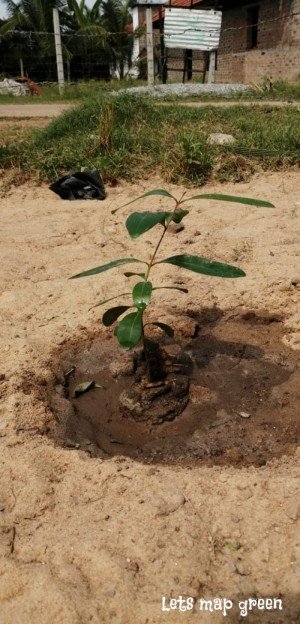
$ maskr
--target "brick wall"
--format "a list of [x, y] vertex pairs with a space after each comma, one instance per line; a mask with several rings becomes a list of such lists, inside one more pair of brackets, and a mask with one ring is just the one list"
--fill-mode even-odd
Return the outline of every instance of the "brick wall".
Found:
[[[217, 60], [216, 82], [224, 83], [243, 83], [247, 84], [259, 82], [265, 77], [295, 81], [300, 80], [300, 0], [246, 0], [243, 6], [223, 11], [222, 28]], [[249, 49], [248, 9], [259, 6], [257, 45], [256, 49]], [[170, 58], [169, 65], [183, 69], [183, 50], [169, 49]], [[204, 54], [198, 51], [193, 51], [193, 68], [202, 69], [204, 65]], [[182, 73], [169, 71], [168, 78], [180, 82], [182, 79]], [[154, 35], [156, 47], [159, 43], [158, 32], [155, 28]], [[193, 74], [196, 80], [202, 81], [202, 74]], [[145, 12], [144, 7], [141, 11], [140, 24], [141, 18], [145, 19]], [[145, 37], [141, 42], [140, 48], [145, 47]]]
[[[224, 11], [223, 15], [222, 28], [217, 64], [216, 82], [240, 82], [245, 83], [258, 82], [266, 76], [276, 79], [285, 79], [291, 81], [297, 81], [300, 77], [300, 0], [258, 0], [243, 7]], [[259, 14], [257, 48], [253, 49], [247, 49], [249, 43], [247, 23], [247, 9], [253, 6], [259, 6]], [[236, 30], [231, 30], [232, 26]]]

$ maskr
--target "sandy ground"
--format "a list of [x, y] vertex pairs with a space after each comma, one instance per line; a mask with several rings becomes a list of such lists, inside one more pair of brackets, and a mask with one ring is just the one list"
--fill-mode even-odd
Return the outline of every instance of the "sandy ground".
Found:
[[[163, 184], [157, 179], [133, 186], [123, 184], [109, 190], [106, 202], [63, 202], [45, 187], [18, 187], [1, 200], [1, 264], [0, 391], [1, 398], [0, 453], [0, 624], [160, 624], [242, 622], [296, 624], [299, 620], [299, 533], [297, 527], [300, 511], [297, 495], [299, 454], [272, 460], [262, 467], [209, 466], [187, 467], [157, 464], [150, 466], [121, 455], [105, 459], [93, 458], [78, 448], [60, 448], [47, 434], [47, 429], [62, 423], [69, 408], [59, 389], [70, 350], [92, 347], [93, 337], [101, 335], [100, 311], [88, 309], [99, 299], [127, 289], [122, 271], [115, 270], [94, 278], [68, 282], [68, 276], [114, 258], [140, 254], [148, 256], [158, 232], [149, 233], [132, 243], [123, 230], [124, 215], [130, 213], [131, 206], [112, 217], [109, 210], [149, 188]], [[174, 269], [190, 290], [185, 299], [166, 293], [159, 298], [158, 308], [185, 317], [188, 308], [217, 306], [223, 310], [264, 310], [284, 316], [284, 344], [297, 353], [300, 348], [299, 282], [300, 278], [299, 253], [300, 198], [298, 173], [276, 173], [256, 177], [246, 184], [221, 186], [222, 191], [264, 198], [276, 204], [275, 210], [212, 203], [192, 205], [183, 233], [169, 236], [165, 252], [172, 255], [181, 251], [203, 255], [243, 267], [248, 277], [234, 281], [209, 278]], [[178, 596], [228, 598], [236, 603], [225, 619], [221, 611], [161, 612], [162, 596]], [[256, 610], [246, 617], [238, 613], [237, 602], [254, 596], [283, 598], [283, 611]], [[163, 278], [174, 276], [171, 267], [159, 269]], [[149, 199], [143, 203], [143, 208], [164, 204]], [[48, 406], [52, 399], [57, 408], [55, 417]], [[207, 191], [221, 189], [211, 184]], [[109, 341], [108, 329], [103, 336]]]
[[[39, 103], [26, 104], [0, 104], [0, 118], [32, 118], [36, 117], [41, 118], [50, 118], [58, 116], [64, 111], [69, 109], [79, 103], [57, 103], [49, 104], [45, 103], [37, 104]], [[190, 102], [182, 101], [178, 102], [180, 105], [196, 107], [206, 107], [207, 105], [215, 107], [229, 107], [238, 105], [247, 106], [269, 106], [274, 107], [291, 106], [295, 106], [299, 108], [299, 102], [295, 101], [263, 101], [255, 100], [253, 101], [240, 101], [218, 102], [194, 101]], [[168, 103], [161, 102], [156, 105], [168, 105]]]
[[72, 107], [72, 104], [66, 103], [58, 103], [50, 104], [44, 103], [38, 104], [34, 103], [30, 104], [16, 104], [0, 104], [0, 118], [31, 118], [35, 117], [42, 118], [51, 118], [59, 115], [65, 110], [67, 110]]

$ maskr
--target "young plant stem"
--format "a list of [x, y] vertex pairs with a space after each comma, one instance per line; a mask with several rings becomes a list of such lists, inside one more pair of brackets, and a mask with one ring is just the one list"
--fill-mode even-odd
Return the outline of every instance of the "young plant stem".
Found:
[[[159, 381], [165, 378], [166, 374], [161, 350], [158, 344], [152, 341], [147, 340], [144, 331], [143, 314], [142, 316], [142, 338], [143, 350], [150, 382], [154, 382]], [[158, 251], [169, 226], [171, 222], [171, 217], [163, 227], [163, 231], [161, 236], [159, 239], [149, 263], [147, 271], [145, 275], [145, 281], [147, 283], [150, 272], [155, 260]], [[182, 200], [184, 193], [180, 200], [175, 200], [176, 204], [173, 213], [174, 214]]]
[[163, 228], [163, 232], [157, 244], [151, 259], [148, 265], [147, 273], [145, 275], [145, 281], [147, 282], [149, 275], [155, 259], [157, 253], [162, 242], [168, 227], [169, 226], [164, 225]]

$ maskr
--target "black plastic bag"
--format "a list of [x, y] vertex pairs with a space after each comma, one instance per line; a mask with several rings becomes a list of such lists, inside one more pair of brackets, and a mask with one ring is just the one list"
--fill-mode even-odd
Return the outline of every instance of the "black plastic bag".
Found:
[[79, 172], [72, 172], [56, 181], [49, 186], [49, 189], [56, 193], [64, 200], [87, 199], [93, 199], [104, 200], [106, 196], [103, 182], [96, 168], [89, 171]]

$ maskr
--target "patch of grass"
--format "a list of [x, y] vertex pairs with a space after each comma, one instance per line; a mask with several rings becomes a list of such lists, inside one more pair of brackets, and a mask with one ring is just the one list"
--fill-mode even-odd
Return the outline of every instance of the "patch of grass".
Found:
[[139, 86], [144, 86], [147, 82], [138, 80], [138, 82], [134, 79], [127, 79], [125, 80], [113, 80], [109, 82], [92, 80], [88, 82], [80, 82], [72, 84], [66, 84], [63, 90], [60, 92], [57, 84], [41, 85], [43, 92], [40, 96], [31, 96], [33, 95], [19, 96], [0, 94], [0, 104], [31, 104], [80, 101], [106, 93], [110, 91]]
[[241, 543], [234, 540], [230, 540], [225, 542], [225, 546], [231, 551], [236, 551], [240, 550], [243, 546]]
[[[8, 143], [0, 147], [0, 161], [5, 168], [15, 167], [29, 174], [52, 180], [65, 172], [83, 167], [98, 167], [106, 182], [121, 178], [129, 180], [144, 178], [158, 170], [166, 180], [200, 186], [214, 174], [221, 180], [244, 179], [257, 169], [273, 169], [294, 164], [299, 161], [300, 135], [297, 110], [290, 108], [252, 107], [251, 112], [239, 105], [229, 108], [213, 108], [208, 106], [200, 109], [172, 105], [158, 106], [152, 100], [125, 95], [114, 97], [101, 97], [86, 100], [84, 104], [63, 114], [41, 130], [34, 130], [31, 139], [16, 143]], [[225, 146], [208, 145], [207, 140], [211, 132], [232, 133], [236, 140], [235, 145]]]

